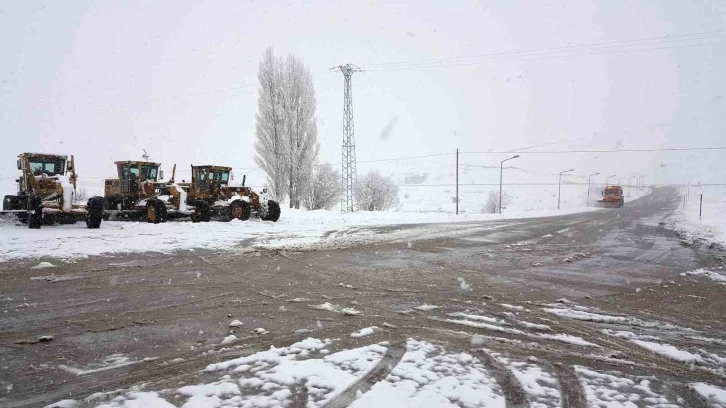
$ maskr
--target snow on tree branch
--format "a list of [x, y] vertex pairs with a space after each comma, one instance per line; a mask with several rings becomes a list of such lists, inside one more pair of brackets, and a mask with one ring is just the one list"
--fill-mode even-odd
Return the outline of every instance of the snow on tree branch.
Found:
[[312, 76], [308, 68], [296, 57], [291, 55], [286, 58], [276, 57], [272, 48], [267, 48], [259, 67], [258, 78], [260, 82], [255, 147], [256, 151], [255, 162], [267, 173], [267, 186], [272, 197], [278, 201], [290, 197], [290, 207], [299, 208], [306, 189], [313, 174], [313, 164], [317, 158], [319, 147], [317, 136], [316, 116], [316, 102]]
[[363, 211], [382, 211], [390, 209], [399, 203], [398, 188], [391, 179], [383, 176], [377, 171], [371, 171], [358, 179], [355, 192], [358, 208]]
[[309, 210], [323, 209], [328, 210], [332, 208], [335, 204], [339, 202], [341, 186], [341, 178], [340, 171], [334, 169], [330, 164], [326, 163], [317, 167], [309, 184], [306, 192], [303, 196], [303, 205]]

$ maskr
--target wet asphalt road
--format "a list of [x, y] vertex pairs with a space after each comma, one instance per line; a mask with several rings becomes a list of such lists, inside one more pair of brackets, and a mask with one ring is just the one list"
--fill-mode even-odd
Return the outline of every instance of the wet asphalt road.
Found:
[[[30, 262], [0, 264], [0, 385], [13, 388], [0, 396], [0, 406], [39, 406], [68, 397], [76, 398], [145, 382], [159, 385], [199, 376], [198, 370], [209, 363], [278, 345], [283, 346], [308, 336], [343, 338], [341, 347], [359, 344], [347, 335], [364, 326], [388, 324], [396, 327], [376, 335], [397, 344], [409, 336], [447, 343], [451, 348], [470, 349], [470, 338], [441, 320], [446, 312], [477, 308], [493, 315], [508, 316], [503, 304], [543, 305], [561, 298], [623, 314], [697, 328], [714, 337], [726, 338], [722, 318], [726, 311], [724, 287], [678, 274], [696, 268], [722, 265], [720, 253], [685, 246], [668, 227], [667, 217], [679, 203], [672, 189], [656, 189], [654, 193], [620, 208], [549, 218], [464, 223], [435, 226], [400, 226], [374, 230], [381, 238], [396, 231], [398, 239], [344, 249], [297, 252], [138, 254], [87, 259], [53, 269], [53, 278], [42, 278], [47, 272], [29, 270]], [[620, 343], [606, 346], [643, 365], [638, 374], [659, 374], [674, 392], [683, 391], [684, 375], [722, 385], [723, 379], [686, 371]], [[555, 354], [560, 361], [610, 366], [571, 345], [548, 344], [540, 351], [501, 345], [510, 355], [537, 355], [549, 362]], [[59, 366], [86, 367], [114, 353], [149, 361], [90, 375], [74, 375]], [[601, 340], [599, 329], [532, 314], [593, 342]], [[245, 329], [236, 331], [241, 344], [225, 351], [219, 344], [232, 318], [243, 321]], [[357, 309], [363, 314], [350, 317], [313, 308], [323, 302]], [[562, 380], [562, 392], [578, 402], [583, 398], [575, 383]], [[425, 304], [438, 305], [442, 310], [426, 314], [411, 308]], [[673, 342], [684, 341], [680, 333], [659, 333]], [[261, 337], [247, 333], [258, 326], [271, 332]], [[570, 370], [558, 371], [558, 378], [574, 378]], [[53, 335], [51, 342], [33, 342], [41, 335]], [[185, 362], [169, 364], [175, 358]]]

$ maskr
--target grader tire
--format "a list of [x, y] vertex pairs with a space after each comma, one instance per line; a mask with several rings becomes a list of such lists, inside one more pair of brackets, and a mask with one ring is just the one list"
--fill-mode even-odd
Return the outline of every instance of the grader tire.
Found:
[[267, 213], [260, 218], [265, 221], [271, 221], [276, 222], [280, 218], [281, 212], [279, 203], [273, 200], [268, 200], [267, 205], [268, 206]]
[[151, 200], [147, 200], [146, 207], [146, 218], [148, 223], [156, 224], [160, 223], [164, 221], [164, 217], [163, 210], [161, 210], [159, 203], [164, 204], [159, 201], [161, 200], [153, 199], [149, 199]]
[[[3, 211], [23, 210], [27, 210], [24, 200], [24, 197], [21, 197], [13, 195], [5, 195], [3, 201]], [[18, 221], [24, 224], [28, 222], [28, 212], [20, 212], [15, 214]]]
[[99, 229], [103, 219], [104, 209], [104, 198], [99, 196], [94, 196], [89, 199], [87, 203], [86, 214], [86, 224], [89, 229]]
[[161, 218], [160, 223], [165, 223], [168, 219], [168, 214], [166, 204], [162, 201], [157, 199], [155, 203], [156, 207], [157, 214], [160, 214]]
[[205, 201], [201, 200], [197, 200], [194, 204], [195, 210], [191, 217], [193, 222], [209, 222], [211, 218], [211, 210], [209, 204]]
[[248, 220], [250, 218], [251, 208], [249, 202], [240, 200], [236, 200], [231, 203], [229, 210], [231, 214], [230, 220], [233, 219], [238, 219], [242, 221]]
[[43, 225], [46, 226], [50, 226], [54, 225], [59, 221], [57, 220], [58, 216], [54, 214], [45, 214], [43, 217]]
[[3, 206], [2, 210], [7, 211], [12, 210], [16, 210], [20, 209], [19, 206], [19, 201], [17, 196], [11, 195], [6, 195], [5, 197], [4, 195]]
[[43, 210], [42, 199], [37, 196], [31, 196], [28, 200], [28, 227], [31, 229], [40, 229], [43, 223]]

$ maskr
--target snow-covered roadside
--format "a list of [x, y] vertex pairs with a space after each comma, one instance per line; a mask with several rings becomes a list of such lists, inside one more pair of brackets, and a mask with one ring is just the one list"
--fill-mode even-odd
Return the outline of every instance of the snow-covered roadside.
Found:
[[698, 393], [701, 398], [713, 406], [718, 408], [722, 407], [726, 407], [726, 390], [720, 389], [704, 383], [695, 383], [690, 385], [693, 390]]
[[[679, 208], [674, 214], [671, 220], [676, 231], [680, 233], [683, 239], [689, 243], [703, 245], [709, 248], [726, 249], [726, 186], [690, 186], [690, 197], [683, 206], [683, 191], [681, 191]], [[703, 207], [699, 217], [700, 198], [703, 194]]]
[[[100, 229], [87, 229], [84, 224], [47, 226], [39, 230], [30, 230], [26, 226], [7, 222], [0, 225], [0, 262], [9, 260], [49, 258], [60, 259], [74, 259], [92, 256], [139, 252], [154, 252], [167, 253], [180, 250], [226, 250], [243, 245], [250, 248], [269, 249], [302, 249], [314, 245], [319, 248], [334, 247], [348, 240], [358, 243], [374, 243], [379, 240], [406, 239], [415, 239], [422, 231], [373, 231], [368, 228], [384, 226], [411, 224], [438, 224], [458, 222], [480, 222], [566, 215], [579, 212], [595, 210], [595, 208], [578, 208], [560, 211], [554, 210], [513, 212], [502, 214], [466, 214], [458, 215], [443, 213], [361, 212], [350, 214], [341, 214], [336, 211], [310, 211], [285, 209], [280, 220], [276, 223], [255, 220], [245, 221], [199, 223], [181, 222], [171, 222], [163, 224], [149, 224], [141, 222], [104, 222]], [[430, 229], [445, 234], [447, 229], [432, 225]]]
[[700, 276], [708, 278], [716, 282], [721, 284], [726, 285], [726, 272], [723, 274], [717, 272], [711, 271], [704, 269], [697, 269], [697, 270], [681, 273], [680, 276]]

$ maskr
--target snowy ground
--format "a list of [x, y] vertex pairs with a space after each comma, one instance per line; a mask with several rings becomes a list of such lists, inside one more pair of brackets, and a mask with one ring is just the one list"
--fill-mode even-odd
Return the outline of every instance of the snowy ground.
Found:
[[[686, 189], [681, 189], [681, 204], [673, 218], [676, 230], [680, 232], [686, 241], [708, 247], [726, 249], [726, 186], [690, 186], [690, 196], [683, 206], [683, 197]], [[703, 198], [702, 210], [700, 213], [701, 194]]]
[[452, 233], [452, 229], [430, 225], [404, 231], [400, 230], [374, 231], [374, 227], [408, 224], [439, 224], [457, 222], [479, 222], [565, 215], [594, 209], [583, 207], [574, 209], [562, 210], [507, 212], [503, 214], [462, 214], [394, 212], [361, 212], [350, 214], [341, 214], [336, 211], [310, 211], [285, 209], [279, 221], [275, 223], [256, 220], [206, 223], [172, 222], [161, 224], [151, 224], [140, 222], [104, 222], [100, 229], [87, 229], [84, 223], [50, 226], [37, 230], [31, 230], [22, 224], [11, 222], [0, 223], [0, 261], [34, 258], [74, 259], [91, 256], [136, 252], [160, 252], [165, 253], [182, 250], [279, 249], [302, 249], [312, 246], [323, 248], [400, 240], [406, 241], [425, 235], [429, 237]]
[[[159, 225], [125, 222], [104, 222], [99, 230], [88, 230], [82, 222], [75, 225], [45, 227], [39, 232], [0, 218], [0, 261], [34, 258], [76, 259], [82, 257], [133, 252], [169, 252], [181, 250], [228, 250], [232, 248], [303, 249], [311, 247], [324, 248], [398, 240], [407, 240], [420, 235], [434, 236], [447, 231], [441, 228], [430, 227], [423, 230], [374, 232], [374, 227], [408, 224], [436, 224], [469, 221], [515, 220], [523, 218], [555, 216], [594, 210], [603, 185], [595, 182], [591, 185], [588, 205], [588, 187], [585, 179], [566, 175], [561, 186], [561, 210], [558, 210], [558, 188], [556, 175], [547, 175], [513, 167], [505, 169], [505, 208], [502, 215], [482, 213], [490, 193], [499, 190], [499, 167], [489, 167], [473, 162], [460, 167], [459, 215], [455, 215], [455, 175], [446, 157], [429, 160], [415, 160], [411, 162], [380, 164], [380, 170], [398, 184], [400, 204], [390, 211], [340, 214], [336, 207], [331, 211], [305, 211], [283, 208], [280, 220], [276, 224], [254, 220], [246, 222], [194, 224], [188, 222]], [[650, 189], [625, 188], [626, 201], [638, 199], [650, 193]]]
[[[413, 226], [413, 233], [445, 233], [440, 239], [428, 240], [397, 234], [398, 227], [383, 227], [378, 235], [412, 242], [320, 252], [221, 253], [102, 257], [62, 262], [56, 260], [8, 262], [0, 282], [1, 342], [12, 346], [2, 357], [11, 374], [1, 379], [0, 406], [40, 406], [65, 399], [57, 407], [287, 407], [525, 407], [621, 407], [722, 406], [726, 384], [726, 335], [723, 330], [723, 291], [715, 259], [696, 262], [705, 252], [682, 246], [677, 238], [637, 221], [665, 216], [671, 194], [659, 190], [638, 205], [582, 216], [529, 220]], [[338, 230], [315, 239], [349, 239]], [[249, 245], [269, 245], [267, 235], [253, 238]], [[348, 235], [373, 229], [345, 225]], [[39, 339], [42, 334], [54, 335], [52, 341]], [[480, 234], [486, 227], [502, 229]], [[206, 226], [187, 224], [179, 227], [201, 228]], [[286, 224], [258, 224], [261, 228]], [[457, 236], [458, 227], [468, 232]]]
[[[452, 342], [409, 338], [404, 341], [387, 340], [396, 326], [364, 327], [349, 334], [364, 343], [352, 347], [345, 337], [320, 339], [309, 337], [289, 345], [256, 352], [247, 352], [244, 345], [234, 347], [242, 356], [209, 364], [194, 376], [152, 385], [144, 384], [74, 400], [62, 400], [45, 408], [77, 407], [120, 408], [284, 407], [293, 406], [322, 407], [488, 407], [527, 406], [539, 408], [570, 406], [607, 407], [648, 407], [671, 408], [691, 405], [696, 401], [711, 407], [724, 407], [726, 391], [721, 385], [686, 379], [693, 376], [723, 383], [726, 358], [722, 358], [726, 341], [699, 336], [694, 329], [614, 313], [563, 300], [559, 303], [494, 304], [474, 309], [463, 309], [455, 304], [416, 309], [407, 313], [415, 313], [421, 324], [437, 327], [440, 336], [447, 336]], [[105, 359], [101, 364], [83, 368], [65, 367], [64, 371], [80, 376], [146, 362], [165, 366], [175, 362], [154, 359], [134, 360], [120, 355]], [[569, 320], [581, 321], [593, 327], [606, 327], [601, 335], [567, 324]], [[432, 321], [464, 324], [466, 331], [444, 330]], [[656, 364], [671, 380], [652, 374]], [[563, 329], [587, 335], [587, 341], [571, 333], [555, 333]], [[694, 344], [687, 346], [682, 340], [690, 335]], [[673, 379], [686, 376], [679, 385]], [[532, 324], [527, 319], [550, 324]], [[676, 339], [678, 346], [665, 344]], [[583, 405], [572, 399], [579, 395]]]

